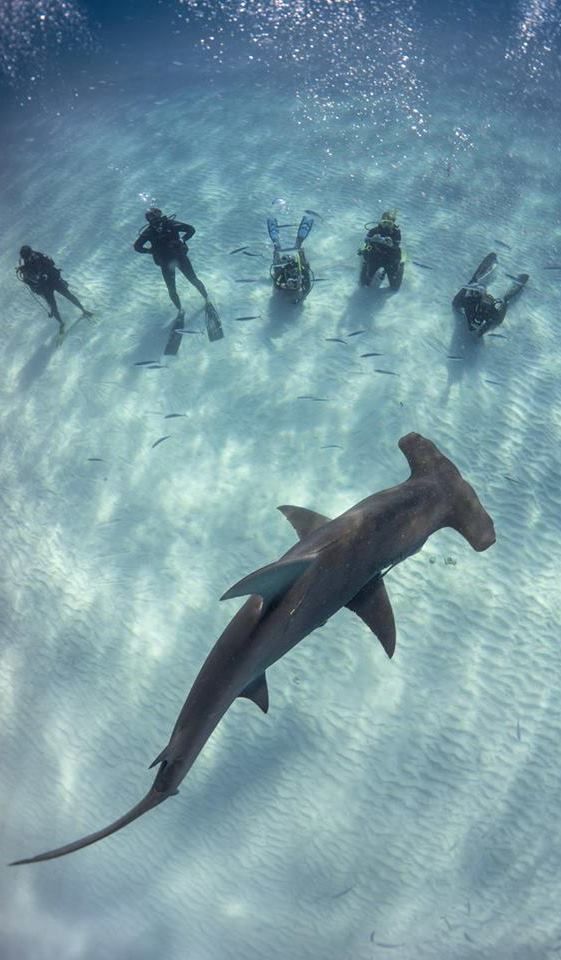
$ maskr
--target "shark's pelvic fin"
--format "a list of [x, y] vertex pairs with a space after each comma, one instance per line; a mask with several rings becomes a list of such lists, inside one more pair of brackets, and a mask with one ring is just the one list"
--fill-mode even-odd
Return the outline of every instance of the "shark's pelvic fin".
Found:
[[346, 606], [360, 617], [378, 638], [390, 659], [395, 651], [396, 639], [395, 622], [392, 607], [383, 580], [378, 576], [375, 580], [368, 582]]
[[290, 505], [282, 505], [277, 508], [289, 521], [300, 539], [304, 538], [326, 524], [330, 522], [330, 518], [327, 517], [308, 509]]
[[220, 599], [224, 600], [242, 596], [256, 594], [262, 597], [266, 605], [280, 598], [307, 569], [314, 561], [313, 557], [297, 560], [276, 562], [266, 566], [250, 574], [231, 587]]
[[150, 765], [148, 769], [151, 769], [160, 763], [167, 761], [167, 756], [169, 745], [169, 743], [160, 753]]
[[269, 696], [265, 672], [249, 684], [238, 696], [252, 700], [264, 713], [268, 713], [269, 703]]

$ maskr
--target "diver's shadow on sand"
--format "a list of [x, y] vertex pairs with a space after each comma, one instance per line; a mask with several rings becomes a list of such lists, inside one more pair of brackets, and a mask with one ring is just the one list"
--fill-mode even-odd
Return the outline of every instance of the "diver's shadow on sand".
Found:
[[25, 365], [21, 369], [18, 376], [18, 385], [19, 389], [24, 390], [28, 389], [32, 383], [41, 377], [44, 372], [54, 353], [57, 349], [57, 345], [54, 339], [45, 344], [41, 344], [37, 350], [32, 355]]
[[476, 336], [468, 327], [463, 313], [453, 311], [453, 319], [452, 334], [448, 350], [447, 366], [448, 370], [448, 379], [443, 399], [447, 402], [453, 385], [459, 383], [466, 374], [471, 377], [483, 366], [484, 348], [483, 338]]
[[282, 295], [274, 291], [269, 300], [266, 316], [267, 321], [264, 327], [264, 334], [270, 338], [275, 339], [282, 336], [285, 332], [296, 324], [300, 322], [304, 301], [297, 303], [292, 302], [289, 298]]
[[[164, 353], [166, 345], [175, 325], [176, 320], [172, 310], [170, 314], [170, 318], [166, 323], [148, 324], [143, 327], [134, 345], [126, 354], [125, 359], [132, 364], [152, 359], [158, 362], [165, 362], [167, 358]], [[185, 312], [184, 328], [193, 331], [182, 338], [188, 342], [182, 346], [187, 346], [189, 341], [198, 335], [206, 335], [204, 323], [204, 306], [194, 306]]]
[[347, 305], [339, 324], [339, 333], [348, 332], [347, 328], [363, 324], [367, 325], [372, 321], [373, 317], [383, 309], [389, 298], [399, 292], [386, 286], [382, 287], [376, 287], [358, 286], [348, 299]]

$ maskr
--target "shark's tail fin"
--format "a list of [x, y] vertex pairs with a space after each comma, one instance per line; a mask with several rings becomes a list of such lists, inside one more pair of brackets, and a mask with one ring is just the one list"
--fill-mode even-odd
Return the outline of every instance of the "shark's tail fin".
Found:
[[411, 469], [411, 477], [432, 479], [439, 485], [439, 494], [448, 501], [449, 507], [448, 521], [445, 525], [457, 530], [476, 551], [484, 551], [494, 543], [496, 538], [492, 519], [482, 506], [476, 493], [469, 483], [465, 481], [452, 461], [445, 457], [432, 442], [416, 433], [410, 433], [400, 439], [399, 446], [406, 458]]

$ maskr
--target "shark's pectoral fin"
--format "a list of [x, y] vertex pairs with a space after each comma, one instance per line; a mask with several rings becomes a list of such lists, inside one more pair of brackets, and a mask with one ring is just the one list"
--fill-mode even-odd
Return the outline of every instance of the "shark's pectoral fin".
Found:
[[330, 522], [329, 518], [308, 509], [290, 505], [282, 505], [277, 508], [289, 521], [301, 540], [326, 524]]
[[387, 654], [391, 658], [395, 650], [396, 640], [395, 622], [392, 607], [382, 578], [377, 578], [364, 586], [359, 592], [346, 606], [358, 615], [367, 625], [378, 638]]
[[290, 561], [280, 561], [266, 566], [250, 574], [238, 582], [225, 593], [220, 599], [222, 600], [254, 594], [261, 596], [265, 604], [269, 604], [283, 595], [314, 561], [314, 557]]
[[269, 696], [265, 672], [249, 684], [238, 696], [252, 700], [264, 713], [268, 713], [269, 703]]

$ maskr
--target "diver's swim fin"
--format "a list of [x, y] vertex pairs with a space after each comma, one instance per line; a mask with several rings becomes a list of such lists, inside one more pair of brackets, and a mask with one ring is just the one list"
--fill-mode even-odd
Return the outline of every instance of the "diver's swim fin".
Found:
[[497, 264], [497, 255], [494, 253], [489, 253], [479, 265], [470, 280], [469, 284], [479, 283], [484, 284], [488, 281]]
[[217, 310], [211, 302], [207, 300], [205, 308], [205, 318], [208, 337], [210, 341], [215, 341], [224, 337], [221, 322]]
[[506, 303], [511, 300], [520, 293], [529, 279], [529, 275], [525, 273], [522, 273], [512, 278], [513, 282], [504, 294], [503, 299]]
[[276, 218], [268, 217], [267, 220], [267, 226], [270, 238], [275, 248], [280, 248], [280, 238], [279, 227], [278, 222]]
[[314, 222], [313, 218], [307, 215], [304, 215], [301, 220], [298, 228], [296, 240], [296, 247], [299, 247], [308, 236], [312, 228]]

